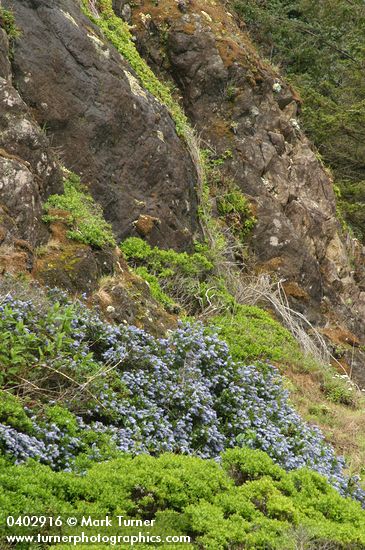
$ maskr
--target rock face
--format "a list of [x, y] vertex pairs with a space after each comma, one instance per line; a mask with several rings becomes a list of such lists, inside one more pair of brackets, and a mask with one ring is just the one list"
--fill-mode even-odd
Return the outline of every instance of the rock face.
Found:
[[[182, 11], [174, 0], [168, 0], [157, 4], [149, 0], [141, 0], [133, 13], [140, 50], [155, 70], [172, 78], [179, 87], [186, 111], [206, 143], [219, 155], [228, 150], [231, 154], [223, 169], [227, 177], [233, 178], [254, 205], [258, 221], [249, 244], [254, 258], [254, 268], [275, 273], [286, 282], [287, 287], [296, 289], [291, 298], [291, 303], [314, 323], [326, 324], [329, 318], [325, 316], [329, 307], [340, 313], [341, 320], [364, 337], [365, 299], [360, 287], [354, 280], [350, 259], [350, 252], [341, 233], [341, 228], [336, 216], [336, 205], [332, 181], [300, 128], [297, 118], [301, 103], [295, 93], [272, 68], [261, 61], [245, 33], [241, 31], [231, 14], [226, 12], [222, 2], [209, 3], [198, 0], [186, 4]], [[346, 305], [351, 302], [355, 306], [351, 312]], [[148, 16], [149, 26], [144, 24]]]
[[102, 279], [101, 284], [97, 291], [92, 295], [91, 300], [92, 304], [100, 309], [107, 320], [111, 322], [122, 323], [133, 325], [143, 329], [157, 337], [163, 337], [169, 329], [177, 328], [177, 317], [169, 313], [152, 297], [148, 283], [138, 276], [130, 271], [125, 261], [120, 257], [118, 261], [118, 266], [113, 277], [106, 277]]
[[133, 223], [143, 214], [160, 219], [147, 238], [154, 244], [184, 248], [189, 247], [196, 224], [195, 170], [185, 145], [177, 136], [174, 124], [165, 107], [140, 86], [131, 68], [114, 48], [106, 42], [96, 26], [81, 13], [80, 3], [72, 0], [4, 0], [4, 6], [13, 9], [21, 35], [15, 44], [12, 64], [14, 81], [22, 98], [30, 106], [39, 124], [43, 127], [66, 167], [81, 175], [83, 181], [89, 184], [91, 193], [102, 206], [107, 220], [111, 222], [116, 236], [120, 239], [135, 232]]
[[42, 201], [51, 193], [61, 190], [61, 175], [48, 140], [34, 119], [28, 107], [13, 85], [10, 64], [8, 56], [9, 45], [6, 33], [0, 28], [0, 196], [0, 271], [23, 271], [31, 268], [33, 260], [32, 248], [47, 238], [47, 230], [42, 221]]
[[68, 226], [66, 221], [68, 213], [63, 211], [64, 219], [62, 219], [62, 211], [57, 211], [59, 220], [50, 224], [50, 237], [46, 244], [39, 248], [34, 263], [32, 273], [34, 278], [51, 288], [62, 288], [71, 293], [85, 293], [89, 294], [97, 288], [101, 277], [113, 273], [118, 264], [120, 253], [119, 248], [107, 247], [100, 249], [94, 249], [90, 246], [76, 241], [70, 240], [67, 236]]
[[[247, 269], [271, 273], [282, 280], [291, 306], [316, 326], [330, 328], [326, 335], [348, 330], [359, 338], [359, 347], [347, 346], [345, 361], [361, 385], [365, 386], [365, 359], [361, 348], [365, 343], [365, 298], [363, 277], [364, 253], [356, 242], [345, 236], [337, 219], [333, 182], [300, 128], [297, 116], [300, 110], [300, 100], [295, 93], [272, 68], [260, 60], [248, 38], [221, 3], [210, 3], [200, 0], [180, 3], [170, 0], [158, 3], [148, 0], [141, 0], [133, 10], [133, 22], [136, 28], [138, 48], [155, 71], [174, 80], [180, 90], [186, 112], [205, 142], [219, 156], [229, 150], [223, 169], [225, 177], [233, 179], [253, 204], [257, 223], [248, 244], [251, 250], [251, 262]], [[336, 341], [328, 337], [332, 349], [336, 354]]]

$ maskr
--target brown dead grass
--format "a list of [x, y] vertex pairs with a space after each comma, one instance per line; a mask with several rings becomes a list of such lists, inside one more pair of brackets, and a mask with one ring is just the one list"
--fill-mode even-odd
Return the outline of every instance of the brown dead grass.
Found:
[[309, 423], [314, 424], [321, 428], [326, 438], [334, 447], [338, 454], [344, 455], [348, 462], [350, 473], [359, 473], [365, 466], [365, 401], [361, 400], [359, 408], [355, 409], [329, 401], [322, 392], [320, 388], [320, 374], [298, 372], [297, 368], [289, 367], [283, 372], [292, 384], [291, 391], [291, 400], [296, 409]]

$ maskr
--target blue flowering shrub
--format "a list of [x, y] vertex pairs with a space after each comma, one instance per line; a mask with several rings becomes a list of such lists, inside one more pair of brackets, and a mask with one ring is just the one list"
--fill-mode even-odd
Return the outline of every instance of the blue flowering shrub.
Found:
[[291, 406], [277, 369], [269, 364], [247, 365], [232, 359], [227, 344], [201, 324], [184, 324], [164, 338], [158, 339], [133, 326], [117, 326], [106, 323], [80, 302], [68, 303], [63, 294], [50, 292], [48, 305], [40, 308], [33, 300], [14, 299], [9, 293], [3, 297], [0, 307], [0, 330], [6, 337], [0, 348], [4, 389], [17, 394], [27, 405], [21, 413], [18, 402], [13, 405], [1, 394], [0, 448], [4, 454], [18, 463], [35, 457], [56, 469], [77, 468], [81, 460], [105, 458], [119, 452], [159, 454], [165, 452], [192, 454], [203, 458], [218, 457], [224, 449], [239, 445], [265, 451], [275, 462], [289, 471], [306, 466], [324, 475], [340, 493], [364, 500], [356, 481], [344, 475], [344, 462], [325, 441], [319, 430], [306, 424]]
[[[259, 550], [294, 550], [298, 548], [329, 549], [359, 549], [365, 547], [365, 513], [358, 502], [341, 497], [321, 475], [307, 469], [296, 470], [287, 473], [270, 459], [263, 451], [245, 449], [230, 449], [222, 454], [220, 462], [193, 457], [166, 453], [156, 457], [144, 454], [134, 457], [125, 454], [114, 460], [91, 465], [80, 475], [73, 473], [53, 472], [49, 467], [32, 462], [27, 465], [14, 466], [0, 459], [0, 526], [7, 515], [19, 516], [29, 509], [35, 515], [44, 515], [44, 511], [55, 517], [83, 516], [104, 517], [108, 515], [113, 521], [113, 533], [124, 534], [129, 531], [124, 527], [119, 531], [114, 525], [116, 515], [147, 520], [154, 520], [155, 524], [144, 529], [151, 535], [189, 535], [191, 545], [176, 544], [163, 546], [176, 549], [190, 547], [211, 550], [225, 550], [229, 548], [243, 548]], [[111, 530], [98, 527], [71, 529], [65, 525], [57, 528], [56, 534], [77, 533], [84, 529], [89, 536], [98, 532], [111, 535]], [[39, 532], [39, 527], [12, 527], [11, 534]], [[131, 548], [130, 544], [119, 544], [118, 548], [124, 549]], [[65, 550], [71, 547], [61, 544], [56, 547]], [[140, 544], [139, 548], [147, 549], [152, 546]], [[52, 533], [52, 528], [48, 527], [43, 533]]]

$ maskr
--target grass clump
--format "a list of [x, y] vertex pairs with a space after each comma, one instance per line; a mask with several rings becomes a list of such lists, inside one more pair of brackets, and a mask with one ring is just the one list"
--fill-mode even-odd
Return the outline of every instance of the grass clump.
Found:
[[169, 88], [158, 79], [138, 52], [132, 38], [129, 25], [119, 17], [115, 15], [112, 4], [112, 0], [97, 0], [97, 6], [100, 12], [100, 17], [95, 17], [90, 9], [88, 0], [83, 0], [83, 8], [85, 13], [93, 23], [99, 27], [103, 32], [105, 36], [129, 63], [136, 73], [145, 89], [146, 89], [163, 104], [167, 107], [175, 123], [177, 132], [180, 136], [185, 136], [188, 124], [187, 119], [180, 106], [173, 98]]
[[225, 222], [236, 235], [242, 240], [251, 232], [257, 220], [253, 217], [250, 205], [247, 199], [238, 188], [232, 188], [221, 195], [217, 197], [217, 207], [219, 215], [224, 218]]
[[[80, 177], [73, 173], [68, 172], [64, 182], [64, 194], [50, 196], [44, 206], [46, 213], [43, 219], [48, 222], [61, 221], [65, 221], [69, 227], [67, 234], [68, 238], [99, 248], [106, 246], [115, 246], [115, 241], [110, 224], [105, 221], [101, 207], [96, 203], [85, 187], [81, 186]], [[61, 210], [63, 213], [51, 212], [54, 210]], [[61, 216], [66, 213], [68, 217]]]
[[338, 373], [331, 372], [326, 375], [322, 381], [321, 388], [328, 400], [337, 403], [356, 408], [359, 401], [358, 392], [356, 391], [356, 387], [351, 380], [346, 374], [341, 375]]
[[[365, 513], [358, 503], [341, 497], [321, 476], [306, 469], [288, 473], [276, 466], [263, 452], [244, 449], [234, 449], [222, 454], [222, 465], [210, 460], [166, 454], [157, 458], [144, 455], [133, 458], [127, 455], [108, 462], [89, 466], [83, 476], [67, 473], [54, 473], [47, 467], [35, 464], [15, 467], [0, 461], [0, 482], [2, 489], [0, 496], [1, 517], [22, 515], [28, 508], [35, 515], [43, 515], [45, 509], [51, 509], [54, 516], [87, 516], [91, 513], [96, 517], [112, 517], [117, 525], [116, 515], [154, 521], [153, 525], [146, 528], [150, 535], [189, 535], [191, 547], [218, 550], [240, 547], [259, 550], [294, 550], [305, 535], [306, 541], [314, 548], [362, 548], [365, 544]], [[64, 525], [53, 532], [61, 535], [80, 532]], [[118, 535], [135, 534], [131, 528], [123, 527], [112, 533]], [[87, 534], [111, 534], [98, 527], [90, 527]], [[24, 527], [13, 527], [10, 534], [23, 534]], [[130, 548], [129, 544], [121, 538], [118, 542], [118, 548]], [[26, 534], [36, 532], [37, 528], [27, 527]], [[67, 545], [56, 546], [66, 550]]]

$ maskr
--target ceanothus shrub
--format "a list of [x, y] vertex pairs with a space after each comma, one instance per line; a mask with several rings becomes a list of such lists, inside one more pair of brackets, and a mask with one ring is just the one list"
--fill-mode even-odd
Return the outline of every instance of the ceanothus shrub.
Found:
[[[268, 364], [244, 365], [233, 361], [226, 343], [201, 324], [184, 324], [163, 339], [157, 339], [135, 327], [115, 326], [104, 322], [79, 302], [72, 305], [65, 303], [56, 307], [57, 315], [48, 317], [46, 329], [49, 341], [56, 337], [63, 309], [69, 318], [72, 309], [72, 319], [64, 328], [64, 343], [46, 358], [51, 365], [62, 360], [68, 372], [88, 377], [88, 366], [95, 382], [91, 389], [96, 399], [89, 400], [87, 408], [78, 409], [77, 398], [66, 403], [74, 412], [76, 425], [73, 435], [67, 434], [67, 428], [37, 417], [29, 410], [34, 426], [34, 434], [28, 435], [7, 424], [0, 424], [0, 448], [19, 462], [34, 457], [56, 469], [71, 469], [75, 457], [86, 450], [93, 459], [99, 459], [97, 438], [91, 446], [85, 446], [85, 435], [109, 437], [112, 446], [122, 452], [159, 454], [167, 451], [176, 453], [193, 454], [203, 458], [217, 458], [224, 449], [240, 445], [265, 451], [275, 462], [289, 471], [306, 466], [324, 475], [342, 495], [350, 495], [365, 502], [365, 498], [355, 479], [344, 476], [344, 462], [325, 441], [319, 429], [306, 424], [290, 405], [287, 391], [283, 389], [281, 377], [276, 368]], [[43, 315], [28, 300], [23, 309], [21, 300], [14, 301], [9, 295], [2, 305], [3, 316], [2, 326], [6, 325], [6, 318], [22, 320], [22, 334], [35, 333], [39, 342], [43, 340], [38, 327], [44, 327]]]

